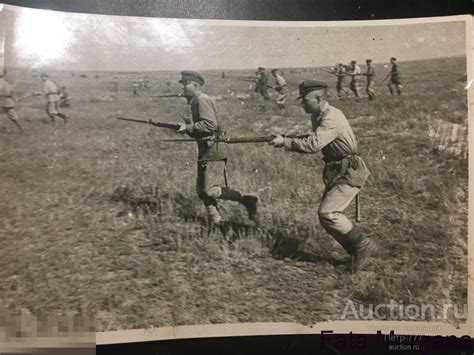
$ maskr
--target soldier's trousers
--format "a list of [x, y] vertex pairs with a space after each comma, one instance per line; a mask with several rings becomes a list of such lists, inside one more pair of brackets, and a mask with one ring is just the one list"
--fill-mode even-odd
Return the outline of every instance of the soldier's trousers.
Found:
[[204, 162], [200, 161], [197, 164], [197, 170], [196, 191], [199, 198], [203, 201], [206, 206], [216, 204], [216, 199], [220, 197], [222, 193], [222, 187], [226, 185], [224, 169], [225, 169], [225, 161], [208, 161]]
[[399, 79], [394, 79], [392, 78], [387, 85], [392, 96], [394, 93], [392, 87], [392, 85], [395, 86], [398, 95], [401, 95], [401, 91], [402, 87], [401, 83]]
[[373, 81], [369, 81], [368, 83], [367, 81], [366, 91], [368, 95], [369, 100], [374, 100], [376, 96], [374, 88], [374, 83]]
[[265, 100], [270, 100], [270, 98], [268, 92], [268, 88], [264, 85], [259, 85], [258, 88], [258, 92], [264, 99]]
[[10, 119], [21, 131], [21, 128], [19, 122], [19, 118], [14, 107], [0, 107], [0, 114], [6, 114], [9, 120]]
[[66, 115], [63, 114], [58, 112], [59, 102], [60, 101], [51, 101], [53, 102], [48, 102], [46, 106], [46, 111], [52, 122], [53, 121], [54, 122], [56, 117], [59, 117], [63, 119], [65, 123], [67, 120]]
[[359, 96], [359, 92], [358, 83], [354, 81], [351, 81], [350, 84], [350, 88], [351, 90], [358, 99]]
[[324, 193], [318, 212], [319, 222], [324, 229], [349, 252], [353, 248], [354, 241], [350, 239], [349, 233], [354, 227], [351, 221], [343, 213], [350, 203], [359, 192], [360, 188], [355, 187], [345, 184], [337, 184]]
[[347, 95], [348, 94], [348, 90], [345, 88], [344, 87], [344, 83], [339, 81], [338, 81], [336, 86], [338, 97], [341, 97], [341, 93], [343, 92]]

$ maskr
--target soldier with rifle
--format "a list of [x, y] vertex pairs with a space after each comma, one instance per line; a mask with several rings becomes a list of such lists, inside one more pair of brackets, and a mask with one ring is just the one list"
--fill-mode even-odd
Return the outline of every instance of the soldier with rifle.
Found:
[[14, 123], [20, 132], [24, 132], [22, 128], [18, 121], [19, 119], [15, 109], [15, 102], [13, 99], [13, 92], [11, 86], [4, 78], [5, 73], [5, 69], [4, 71], [0, 71], [0, 114], [6, 114], [8, 118]]
[[352, 60], [350, 64], [349, 70], [347, 71], [347, 75], [351, 76], [351, 79], [349, 87], [350, 89], [354, 94], [356, 98], [356, 101], [360, 100], [359, 90], [358, 85], [358, 79], [357, 77], [361, 74], [361, 70], [356, 61]]
[[268, 75], [264, 67], [259, 67], [258, 70], [258, 80], [257, 82], [255, 91], [259, 93], [266, 101], [270, 100], [270, 98], [268, 92], [268, 82], [269, 80]]
[[366, 61], [367, 67], [366, 73], [363, 74], [367, 77], [367, 81], [366, 92], [367, 92], [369, 101], [371, 101], [375, 100], [376, 96], [374, 88], [375, 72], [375, 71], [372, 65], [372, 61], [371, 59], [367, 59]]
[[383, 81], [384, 81], [390, 77], [390, 80], [387, 85], [389, 89], [391, 95], [394, 95], [393, 88], [392, 90], [392, 85], [395, 86], [398, 95], [401, 95], [401, 91], [402, 87], [401, 82], [401, 77], [399, 72], [398, 69], [397, 61], [395, 57], [391, 57], [390, 61], [392, 65], [391, 71], [388, 74], [384, 79]]
[[60, 98], [59, 94], [60, 94], [57, 84], [54, 81], [50, 80], [48, 74], [42, 73], [39, 78], [44, 82], [43, 93], [37, 93], [38, 96], [43, 94], [47, 101], [46, 107], [46, 111], [52, 122], [55, 122], [55, 117], [59, 117], [64, 120], [64, 124], [66, 124], [68, 120], [66, 115], [59, 112], [59, 104]]
[[284, 108], [285, 110], [285, 105], [289, 92], [289, 91], [285, 78], [284, 79], [282, 72], [277, 69], [273, 69], [271, 72], [274, 78], [276, 86], [273, 88], [278, 92], [279, 96], [277, 98], [276, 102], [279, 108], [283, 110]]
[[337, 85], [336, 83], [337, 95], [338, 99], [342, 98], [341, 97], [341, 93], [343, 92], [347, 95], [348, 95], [348, 91], [344, 86], [344, 81], [346, 74], [344, 66], [341, 62], [335, 68], [335, 74], [337, 78]]
[[[198, 141], [197, 179], [196, 184], [196, 190], [199, 197], [203, 202], [207, 210], [210, 222], [214, 225], [222, 225], [223, 219], [218, 208], [218, 199], [236, 201], [240, 203], [247, 209], [250, 220], [255, 219], [257, 208], [257, 197], [249, 195], [243, 195], [238, 191], [228, 187], [226, 175], [226, 168], [227, 158], [223, 152], [218, 150], [218, 143], [208, 139], [208, 141]], [[205, 81], [201, 75], [194, 71], [183, 71], [181, 74], [182, 78], [178, 81], [183, 85], [185, 95], [191, 110], [191, 122], [180, 124], [177, 132], [198, 139], [203, 138], [216, 137], [222, 132], [222, 128], [219, 124], [218, 119], [218, 112], [216, 102], [209, 96], [202, 92], [202, 87]]]
[[344, 211], [353, 199], [357, 196], [364, 185], [370, 173], [363, 159], [358, 154], [358, 149], [356, 139], [347, 119], [340, 110], [330, 105], [327, 101], [327, 83], [311, 80], [306, 80], [299, 85], [299, 98], [306, 113], [311, 114], [313, 133], [306, 137], [292, 138], [278, 135], [269, 143], [275, 147], [283, 147], [288, 151], [294, 151], [302, 153], [313, 153], [322, 152], [325, 163], [323, 174], [325, 189], [318, 212], [319, 220], [322, 227], [351, 255], [353, 272], [363, 269], [367, 264], [376, 248], [374, 242], [370, 239], [344, 215]]

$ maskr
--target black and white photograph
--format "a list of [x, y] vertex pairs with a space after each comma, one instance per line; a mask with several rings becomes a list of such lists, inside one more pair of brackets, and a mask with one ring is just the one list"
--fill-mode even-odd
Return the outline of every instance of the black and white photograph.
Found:
[[309, 333], [336, 326], [351, 330], [354, 324], [402, 324], [436, 326], [435, 332], [471, 334], [468, 312], [468, 198], [468, 98], [472, 83], [472, 16], [390, 20], [320, 22], [203, 20], [121, 16], [59, 12], [3, 5], [1, 13], [2, 46], [0, 76], [0, 313], [38, 317], [53, 315], [94, 319], [98, 340], [138, 330], [168, 338], [180, 337], [168, 329], [184, 326], [186, 337], [204, 327], [215, 334], [265, 334], [289, 330]]

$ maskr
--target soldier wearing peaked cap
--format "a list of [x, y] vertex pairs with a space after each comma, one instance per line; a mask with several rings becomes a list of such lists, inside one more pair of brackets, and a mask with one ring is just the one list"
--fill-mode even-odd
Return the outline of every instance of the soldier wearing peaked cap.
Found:
[[[222, 147], [218, 148], [217, 143], [208, 140], [197, 142], [198, 146], [197, 177], [196, 186], [196, 190], [199, 197], [203, 202], [208, 212], [209, 221], [214, 225], [222, 225], [223, 219], [218, 208], [218, 199], [236, 201], [240, 203], [247, 209], [250, 219], [254, 219], [257, 211], [257, 197], [249, 195], [243, 195], [239, 191], [229, 188], [226, 173], [226, 166], [227, 158], [222, 152]], [[192, 71], [183, 71], [181, 74], [182, 78], [178, 81], [184, 86], [184, 95], [187, 99], [191, 110], [191, 121], [186, 124], [181, 124], [178, 132], [197, 139], [218, 136], [222, 129], [218, 121], [218, 111], [216, 101], [201, 91], [204, 84], [204, 79], [199, 73]]]
[[10, 120], [16, 125], [18, 129], [22, 132], [23, 130], [21, 126], [18, 121], [19, 121], [18, 116], [15, 109], [15, 102], [13, 99], [13, 92], [11, 86], [4, 78], [4, 72], [0, 71], [0, 114], [5, 113]]
[[302, 106], [311, 116], [313, 134], [303, 138], [286, 138], [278, 134], [270, 143], [276, 147], [283, 147], [287, 150], [303, 153], [316, 153], [321, 151], [325, 162], [323, 177], [325, 189], [318, 212], [319, 221], [322, 226], [352, 257], [352, 264], [354, 272], [366, 266], [372, 253], [375, 249], [375, 243], [370, 239], [344, 215], [344, 211], [364, 185], [370, 173], [363, 159], [358, 154], [357, 142], [351, 127], [343, 112], [331, 105], [326, 101], [327, 83], [311, 80], [306, 80], [299, 85], [299, 99], [302, 99]]

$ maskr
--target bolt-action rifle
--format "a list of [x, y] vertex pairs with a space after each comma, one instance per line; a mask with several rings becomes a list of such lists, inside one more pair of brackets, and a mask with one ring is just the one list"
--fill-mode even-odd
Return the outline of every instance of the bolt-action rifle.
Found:
[[175, 130], [179, 129], [180, 125], [181, 124], [173, 123], [167, 123], [154, 121], [150, 119], [146, 120], [142, 120], [129, 118], [118, 117], [115, 119], [121, 120], [135, 122], [139, 123], [150, 124], [157, 127], [173, 129]]
[[[269, 135], [267, 136], [245, 137], [214, 137], [214, 136], [206, 138], [199, 138], [171, 139], [164, 139], [160, 141], [167, 142], [194, 142], [207, 141], [219, 143], [231, 144], [254, 143], [263, 143], [272, 141], [277, 135]], [[309, 136], [309, 134], [305, 134], [303, 135], [282, 135], [283, 137], [290, 138], [305, 138]]]
[[178, 93], [176, 94], [163, 94], [153, 95], [152, 98], [163, 98], [180, 97], [184, 97], [184, 94], [182, 93]]

